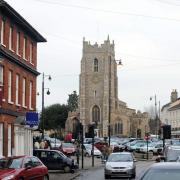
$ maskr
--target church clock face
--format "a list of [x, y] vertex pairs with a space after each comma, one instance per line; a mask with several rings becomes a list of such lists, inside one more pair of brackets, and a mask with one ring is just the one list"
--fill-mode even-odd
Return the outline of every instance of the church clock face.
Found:
[[92, 78], [92, 82], [95, 84], [97, 84], [99, 81], [99, 79], [97, 75], [94, 75]]

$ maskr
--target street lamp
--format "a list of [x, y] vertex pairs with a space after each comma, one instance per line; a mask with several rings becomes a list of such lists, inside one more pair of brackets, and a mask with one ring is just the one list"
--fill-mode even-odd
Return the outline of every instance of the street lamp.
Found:
[[[156, 93], [154, 97], [155, 105], [154, 107], [155, 109], [155, 114], [156, 128], [156, 137], [157, 137], [160, 126], [160, 100], [159, 103], [159, 115], [158, 117], [157, 108], [157, 104]], [[152, 97], [150, 97], [150, 101], [154, 98]]]
[[[112, 60], [110, 55], [109, 58], [109, 65], [110, 63], [109, 68], [109, 110], [108, 119], [109, 117], [108, 126], [108, 131], [109, 145], [110, 147], [111, 132], [111, 68]], [[117, 65], [122, 65], [122, 63], [121, 59], [117, 60], [114, 60]]]
[[41, 114], [42, 128], [42, 139], [44, 139], [44, 90], [47, 89], [48, 89], [46, 93], [48, 94], [46, 95], [50, 95], [50, 93], [49, 88], [45, 88], [44, 85], [44, 81], [45, 77], [48, 77], [48, 80], [51, 80], [52, 79], [50, 75], [45, 75], [43, 71], [42, 78], [42, 110]]

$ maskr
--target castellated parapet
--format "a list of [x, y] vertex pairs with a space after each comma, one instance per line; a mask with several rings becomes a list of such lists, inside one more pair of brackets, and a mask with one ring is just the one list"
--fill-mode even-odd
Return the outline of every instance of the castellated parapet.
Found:
[[105, 51], [110, 52], [114, 54], [115, 45], [114, 43], [114, 39], [111, 44], [111, 41], [110, 43], [109, 37], [108, 35], [107, 41], [106, 39], [103, 44], [99, 45], [98, 45], [96, 41], [94, 45], [93, 45], [89, 42], [91, 41], [85, 41], [85, 38], [83, 38], [83, 52], [86, 53], [93, 53], [91, 52], [95, 53], [97, 52], [98, 53], [104, 53]]

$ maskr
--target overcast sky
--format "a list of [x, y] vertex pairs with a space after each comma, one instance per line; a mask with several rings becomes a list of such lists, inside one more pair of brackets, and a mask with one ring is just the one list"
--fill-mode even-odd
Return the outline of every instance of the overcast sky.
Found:
[[[51, 94], [45, 97], [45, 106], [57, 103], [67, 103], [68, 95], [75, 90], [79, 93], [79, 85], [80, 63], [82, 55], [82, 41], [84, 37], [93, 44], [96, 42], [101, 45], [109, 33], [110, 39], [115, 41], [115, 49], [116, 59], [122, 59], [123, 66], [118, 67], [119, 92], [119, 99], [127, 103], [128, 107], [143, 111], [145, 107], [154, 105], [154, 99], [150, 102], [150, 96], [157, 96], [157, 100], [163, 105], [169, 102], [172, 89], [176, 89], [180, 92], [180, 0], [27, 0], [5, 0], [18, 12], [37, 30], [47, 39], [48, 43], [40, 43], [38, 46], [38, 71], [47, 74], [51, 74], [52, 78], [51, 83], [45, 78], [45, 87], [50, 88]], [[38, 90], [40, 95], [37, 99], [37, 108], [41, 111], [41, 94], [42, 74], [38, 78]]]

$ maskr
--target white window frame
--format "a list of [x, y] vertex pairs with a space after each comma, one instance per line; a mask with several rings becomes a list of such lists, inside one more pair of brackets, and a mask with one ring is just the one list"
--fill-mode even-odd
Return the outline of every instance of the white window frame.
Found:
[[0, 86], [4, 85], [3, 84], [3, 79], [4, 75], [3, 77], [4, 69], [2, 65], [0, 65]]
[[33, 108], [32, 107], [32, 97], [33, 87], [33, 83], [34, 82], [30, 81], [29, 88], [29, 107], [32, 111]]
[[5, 26], [5, 22], [6, 21], [2, 20], [1, 25], [1, 36], [0, 40], [1, 44], [5, 45], [4, 44], [4, 36]]
[[12, 133], [12, 128], [11, 124], [8, 124], [8, 156], [11, 156], [12, 154], [12, 144], [10, 143], [12, 143], [11, 139], [12, 141], [11, 137]]
[[30, 49], [29, 58], [31, 64], [33, 64], [33, 43], [31, 41], [30, 45]]
[[22, 106], [25, 107], [26, 107], [26, 80], [27, 79], [23, 78], [23, 82], [22, 91]]
[[10, 26], [9, 33], [9, 50], [13, 50], [13, 28], [14, 27]]
[[20, 32], [17, 32], [17, 36], [16, 45], [16, 51], [17, 55], [20, 55], [20, 51], [19, 53], [20, 49]]
[[3, 123], [0, 123], [0, 156], [3, 156]]
[[23, 59], [27, 60], [26, 59], [26, 55], [27, 45], [27, 39], [28, 38], [24, 37], [23, 44]]
[[20, 78], [19, 74], [16, 74], [16, 105], [20, 105], [19, 102], [19, 88], [20, 82]]
[[12, 103], [12, 75], [13, 75], [11, 70], [9, 70], [8, 77], [8, 103]]

